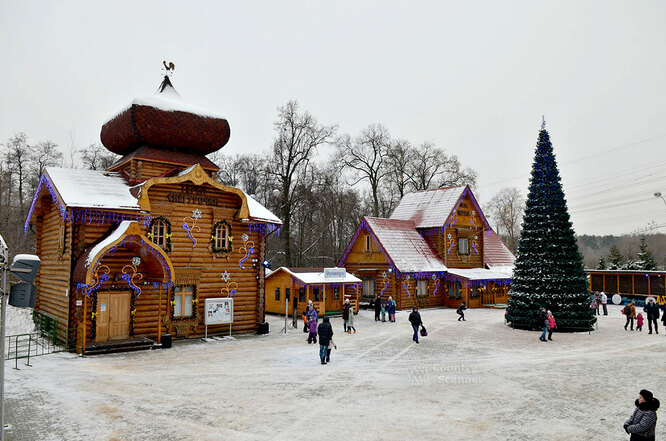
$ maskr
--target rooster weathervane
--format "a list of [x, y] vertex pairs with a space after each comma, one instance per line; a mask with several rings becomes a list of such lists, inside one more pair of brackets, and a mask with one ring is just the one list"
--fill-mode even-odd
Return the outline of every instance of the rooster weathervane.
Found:
[[163, 64], [165, 69], [165, 73], [167, 76], [171, 76], [172, 75], [174, 70], [175, 70], [175, 64], [172, 62], [167, 63], [166, 61], [163, 61]]

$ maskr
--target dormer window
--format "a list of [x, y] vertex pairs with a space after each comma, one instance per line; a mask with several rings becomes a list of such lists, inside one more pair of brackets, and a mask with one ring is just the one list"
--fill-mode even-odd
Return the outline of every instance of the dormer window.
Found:
[[230, 224], [226, 221], [219, 221], [214, 225], [211, 237], [211, 243], [212, 251], [217, 253], [222, 252], [231, 252], [232, 248], [232, 243], [231, 228]]
[[148, 235], [151, 241], [158, 246], [167, 252], [171, 252], [171, 224], [165, 217], [156, 217], [151, 220], [148, 230]]
[[468, 255], [470, 254], [469, 245], [469, 239], [466, 237], [460, 237], [462, 238], [458, 238], [458, 254], [461, 255]]

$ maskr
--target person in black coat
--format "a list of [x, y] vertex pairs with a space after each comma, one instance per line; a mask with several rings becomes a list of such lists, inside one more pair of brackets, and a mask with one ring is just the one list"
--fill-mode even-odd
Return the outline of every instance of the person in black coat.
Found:
[[547, 342], [546, 335], [546, 334], [548, 330], [548, 316], [545, 308], [543, 306], [540, 310], [539, 317], [539, 323], [542, 328], [542, 333], [539, 339], [544, 342]]
[[412, 326], [414, 332], [413, 337], [413, 341], [419, 344], [418, 338], [419, 328], [422, 324], [421, 317], [417, 307], [413, 307], [413, 311], [410, 314], [408, 319]]
[[460, 316], [458, 320], [459, 321], [466, 321], [465, 319], [464, 312], [467, 308], [465, 302], [462, 302], [461, 304], [456, 311]]
[[624, 423], [623, 427], [626, 432], [631, 435], [630, 440], [653, 441], [656, 439], [655, 430], [657, 419], [656, 412], [660, 406], [659, 400], [653, 397], [653, 394], [647, 390], [641, 390], [638, 398], [635, 402], [636, 407], [630, 418]]
[[375, 321], [380, 321], [381, 303], [381, 298], [378, 294], [374, 301]]
[[328, 348], [330, 343], [333, 336], [333, 330], [328, 317], [323, 317], [323, 323], [319, 324], [318, 331], [320, 347], [320, 354], [321, 364], [324, 365], [326, 364], [326, 359], [328, 352]]
[[648, 302], [644, 308], [644, 312], [646, 312], [647, 316], [649, 330], [649, 334], [652, 334], [652, 325], [654, 322], [655, 333], [658, 334], [658, 320], [660, 315], [659, 306], [655, 302], [653, 298], [649, 298]]
[[342, 308], [342, 312], [343, 326], [344, 332], [347, 332], [347, 327], [350, 311], [351, 305], [349, 299], [345, 299], [345, 301]]

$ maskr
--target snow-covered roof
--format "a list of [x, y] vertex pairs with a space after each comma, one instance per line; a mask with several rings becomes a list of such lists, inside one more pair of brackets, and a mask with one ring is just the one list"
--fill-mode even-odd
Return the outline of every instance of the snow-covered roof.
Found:
[[421, 191], [405, 194], [391, 215], [389, 219], [404, 220], [408, 220], [413, 222], [416, 228], [430, 228], [443, 226], [450, 214], [466, 188], [466, 186], [460, 186]]
[[92, 248], [88, 254], [85, 264], [86, 267], [89, 267], [90, 265], [100, 252], [107, 246], [113, 243], [122, 237], [132, 223], [132, 221], [122, 221], [108, 236]]
[[497, 268], [503, 268], [510, 267], [511, 269], [508, 274], [512, 274], [515, 257], [511, 252], [504, 244], [499, 236], [491, 229], [488, 232], [484, 233], [484, 245], [483, 250], [484, 256], [484, 264], [491, 269], [501, 272], [505, 272], [506, 269], [500, 270]]
[[48, 167], [45, 172], [66, 206], [91, 208], [140, 210], [137, 200], [130, 192], [130, 188], [119, 173], [113, 172], [79, 169], [71, 169]]
[[275, 215], [269, 210], [250, 196], [245, 193], [246, 198], [250, 217], [255, 220], [263, 221], [272, 223], [282, 225], [282, 221]]
[[364, 219], [398, 271], [403, 273], [424, 272], [446, 272], [448, 269], [427, 242], [417, 231], [413, 222], [409, 220], [400, 220], [369, 217], [365, 217]]
[[512, 277], [513, 275], [514, 267], [515, 269], [514, 265], [509, 265], [505, 266], [489, 266], [489, 270], [507, 275], [507, 276]]
[[467, 268], [463, 269], [459, 268], [449, 268], [448, 272], [453, 275], [459, 276], [469, 280], [488, 280], [511, 279], [511, 276], [498, 272], [482, 268]]
[[176, 111], [185, 112], [208, 118], [223, 118], [223, 116], [204, 108], [187, 103], [170, 84], [164, 87], [163, 90], [158, 92], [151, 96], [138, 97], [106, 121], [107, 123], [134, 105], [139, 105], [151, 107], [169, 112]]
[[288, 273], [293, 277], [305, 284], [347, 283], [362, 283], [361, 279], [358, 278], [347, 272], [345, 272], [345, 277], [341, 278], [338, 277], [334, 278], [326, 278], [323, 269], [317, 268], [313, 268], [311, 272], [306, 269], [293, 270], [287, 267], [281, 267], [271, 273], [271, 275], [275, 274], [282, 270]]

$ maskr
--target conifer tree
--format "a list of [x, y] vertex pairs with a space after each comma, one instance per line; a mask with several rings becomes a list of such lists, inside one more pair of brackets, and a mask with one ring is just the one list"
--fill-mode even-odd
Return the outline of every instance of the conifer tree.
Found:
[[607, 261], [608, 263], [607, 269], [622, 269], [625, 264], [625, 260], [619, 249], [617, 245], [613, 245], [610, 249]]
[[567, 331], [590, 330], [595, 320], [590, 305], [590, 295], [583, 264], [570, 219], [551, 142], [544, 123], [539, 133], [520, 238], [506, 318], [515, 327], [525, 329], [539, 329], [543, 326], [539, 319], [539, 310], [542, 306], [553, 312], [559, 328]]
[[638, 269], [643, 270], [656, 270], [657, 266], [656, 262], [652, 253], [648, 248], [645, 237], [641, 237], [641, 242], [639, 247], [639, 251], [637, 257], [637, 263]]

